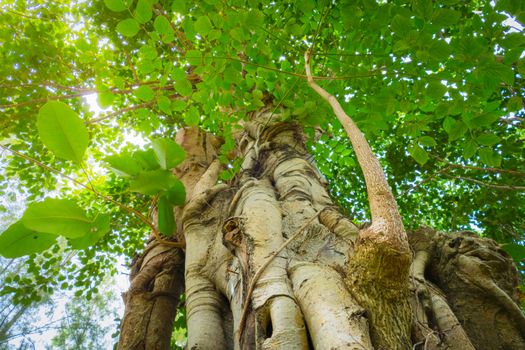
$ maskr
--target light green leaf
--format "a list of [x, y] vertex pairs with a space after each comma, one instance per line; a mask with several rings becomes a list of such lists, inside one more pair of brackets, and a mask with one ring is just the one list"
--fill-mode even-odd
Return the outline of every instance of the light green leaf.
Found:
[[34, 231], [25, 227], [20, 220], [9, 227], [9, 228], [0, 235], [0, 255], [6, 258], [15, 258], [44, 251], [53, 245], [56, 240], [56, 235]]
[[130, 177], [138, 174], [143, 169], [140, 164], [132, 155], [127, 153], [122, 154], [114, 155], [106, 157], [105, 160], [109, 164], [112, 171], [113, 171], [118, 175], [125, 177]]
[[82, 237], [90, 231], [94, 220], [89, 219], [83, 209], [70, 200], [48, 198], [41, 202], [33, 203], [29, 205], [22, 218], [21, 221], [27, 228], [35, 231], [57, 235], [61, 235], [68, 238], [75, 238]]
[[162, 191], [165, 191], [172, 187], [178, 180], [169, 170], [160, 169], [158, 170], [141, 171], [130, 183], [130, 190], [134, 192], [138, 192], [147, 195], [153, 195], [157, 194]]
[[499, 142], [502, 139], [498, 136], [493, 134], [482, 134], [476, 137], [476, 142], [482, 145], [486, 146], [490, 146], [495, 144]]
[[104, 0], [104, 2], [107, 8], [108, 8], [112, 11], [119, 12], [124, 11], [129, 8], [131, 1], [129, 0]]
[[37, 120], [37, 126], [40, 137], [45, 146], [49, 148], [56, 156], [79, 163], [81, 162], [89, 141], [87, 129], [78, 115], [67, 105], [58, 101], [50, 101], [40, 108]]
[[195, 28], [197, 32], [203, 36], [206, 36], [213, 27], [211, 22], [209, 18], [206, 16], [200, 16], [195, 23]]
[[171, 236], [174, 232], [176, 228], [174, 215], [173, 210], [173, 206], [165, 196], [161, 196], [157, 204], [158, 214], [158, 228], [159, 232], [167, 236]]
[[196, 126], [199, 124], [200, 120], [200, 114], [197, 108], [193, 106], [189, 108], [189, 110], [185, 113], [184, 117], [184, 121], [187, 125], [192, 126]]
[[119, 22], [116, 27], [116, 31], [122, 35], [128, 37], [132, 37], [136, 35], [139, 31], [140, 30], [140, 26], [136, 19], [130, 18], [128, 18], [130, 19], [125, 19]]
[[185, 189], [183, 184], [180, 180], [176, 180], [178, 181], [166, 192], [166, 197], [172, 205], [179, 206], [180, 206], [185, 204], [186, 194]]
[[427, 152], [420, 146], [416, 144], [412, 144], [412, 145], [408, 147], [408, 151], [411, 156], [421, 165], [423, 165], [428, 161], [429, 157]]
[[75, 249], [85, 249], [95, 244], [104, 236], [109, 232], [110, 228], [110, 217], [107, 213], [103, 215], [99, 215], [94, 221], [88, 233], [82, 237], [68, 240], [70, 246]]
[[189, 64], [192, 65], [198, 65], [202, 64], [202, 54], [200, 51], [194, 50], [188, 50], [186, 53], [186, 58]]
[[144, 151], [140, 150], [133, 153], [133, 157], [140, 165], [143, 170], [155, 170], [160, 168], [160, 165], [157, 160], [155, 153], [152, 148]]
[[154, 23], [154, 27], [157, 32], [162, 35], [166, 35], [172, 33], [173, 31], [172, 27], [171, 27], [170, 23], [166, 17], [162, 15], [156, 17]]
[[104, 109], [110, 107], [112, 104], [116, 96], [113, 93], [109, 92], [100, 92], [97, 97], [97, 101], [100, 107]]
[[488, 148], [482, 148], [478, 150], [478, 154], [480, 158], [481, 161], [485, 164], [492, 167], [496, 167], [500, 165], [501, 161], [501, 155], [498, 154], [492, 150]]
[[424, 146], [432, 147], [437, 145], [436, 141], [431, 137], [429, 136], [423, 136], [418, 139], [419, 144], [423, 145]]
[[152, 146], [158, 161], [160, 165], [163, 169], [170, 169], [174, 168], [179, 164], [185, 159], [186, 153], [184, 149], [178, 144], [172, 140], [164, 138], [165, 139], [156, 139], [152, 141]]
[[143, 24], [151, 20], [152, 16], [152, 11], [153, 1], [149, 0], [139, 0], [135, 9], [135, 17], [137, 21]]
[[140, 99], [147, 102], [151, 101], [154, 97], [155, 93], [150, 87], [146, 85], [142, 85], [135, 90], [134, 93], [135, 96]]
[[175, 82], [174, 87], [177, 92], [182, 96], [187, 96], [191, 95], [193, 91], [192, 84], [185, 78]]
[[174, 0], [172, 3], [172, 11], [176, 12], [183, 15], [186, 14], [187, 10], [187, 5], [186, 0]]
[[165, 113], [169, 115], [172, 111], [171, 110], [171, 100], [166, 96], [162, 95], [161, 97], [160, 95], [157, 101], [157, 104], [160, 110]]

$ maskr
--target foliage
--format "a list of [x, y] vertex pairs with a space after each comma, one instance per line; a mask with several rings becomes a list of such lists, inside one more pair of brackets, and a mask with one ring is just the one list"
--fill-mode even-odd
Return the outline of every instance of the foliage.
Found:
[[[170, 172], [185, 156], [172, 140], [179, 127], [197, 125], [224, 138], [219, 159], [227, 166], [220, 179], [229, 181], [241, 164], [231, 157], [235, 133], [251, 111], [268, 106], [284, 120], [302, 124], [310, 137], [309, 144], [318, 166], [327, 179], [333, 195], [356, 221], [366, 221], [366, 191], [350, 146], [327, 105], [309, 89], [304, 78], [303, 56], [306, 49], [313, 48], [314, 73], [323, 87], [345, 102], [343, 108], [358, 124], [381, 159], [408, 228], [426, 224], [445, 230], [473, 229], [500, 242], [516, 260], [523, 259], [525, 219], [524, 107], [525, 39], [521, 23], [525, 23], [525, 3], [518, 0], [483, 1], [427, 0], [399, 1], [299, 1], [210, 0], [195, 2], [180, 0], [109, 0], [89, 2], [70, 0], [50, 2], [12, 0], [3, 2], [0, 17], [0, 66], [0, 108], [6, 116], [0, 122], [2, 157], [1, 187], [14, 178], [20, 191], [27, 192], [28, 211], [1, 236], [0, 251], [5, 257], [31, 253], [26, 270], [34, 276], [29, 282], [22, 279], [5, 283], [1, 293], [15, 293], [18, 303], [36, 299], [39, 290], [51, 291], [57, 288], [76, 288], [79, 296], [92, 294], [104, 274], [115, 272], [114, 261], [119, 254], [133, 255], [144, 243], [146, 232], [156, 226], [147, 220], [152, 203], [159, 203], [158, 231], [169, 236], [175, 229], [170, 207], [183, 204], [185, 195], [181, 184]], [[94, 114], [83, 97], [95, 94], [102, 114]], [[147, 142], [147, 149], [132, 145], [129, 135], [138, 135]], [[63, 254], [76, 256], [69, 265], [62, 262]], [[71, 214], [60, 220], [51, 220], [59, 211]], [[36, 244], [24, 243], [32, 238]]]

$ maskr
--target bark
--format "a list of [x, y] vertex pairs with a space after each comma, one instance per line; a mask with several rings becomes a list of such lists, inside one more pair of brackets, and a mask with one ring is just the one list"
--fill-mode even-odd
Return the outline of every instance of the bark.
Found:
[[[175, 267], [164, 274], [172, 276], [171, 292], [174, 297], [185, 287], [189, 349], [525, 349], [525, 320], [517, 304], [517, 273], [512, 260], [492, 241], [463, 233], [445, 234], [427, 228], [407, 233], [412, 252], [407, 256], [404, 251], [375, 239], [362, 239], [364, 232], [341, 214], [328, 195], [326, 182], [306, 151], [302, 129], [291, 123], [279, 122], [278, 116], [264, 110], [254, 114], [237, 136], [238, 154], [244, 160], [240, 173], [229, 183], [216, 183], [219, 165], [214, 159], [219, 142], [211, 136], [192, 129], [179, 138], [189, 155], [187, 162], [175, 170], [187, 187], [189, 199], [183, 209], [177, 211], [178, 239], [187, 242], [184, 251], [152, 243], [158, 249], [154, 258], [147, 258], [155, 248], [147, 249], [140, 261], [140, 272], [133, 275], [132, 286], [141, 286], [128, 292], [120, 349], [169, 349], [169, 333], [146, 333], [143, 327], [163, 315], [159, 312], [143, 313], [154, 299], [138, 299], [140, 295], [155, 295], [150, 287], [163, 275], [159, 267], [168, 261]], [[162, 307], [173, 319], [178, 298], [161, 296], [174, 307]], [[132, 332], [142, 335], [141, 347], [126, 340], [125, 335]], [[162, 345], [146, 347], [148, 337], [165, 339]], [[141, 323], [132, 326], [131, 315], [142, 315]], [[139, 283], [149, 270], [148, 283]], [[184, 281], [179, 273], [184, 262]], [[170, 323], [161, 318], [163, 325]]]

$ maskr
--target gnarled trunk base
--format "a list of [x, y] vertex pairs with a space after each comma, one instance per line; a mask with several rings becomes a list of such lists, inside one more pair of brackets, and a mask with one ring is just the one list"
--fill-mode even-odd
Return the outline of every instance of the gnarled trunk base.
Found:
[[[517, 304], [517, 274], [513, 262], [493, 241], [461, 233], [445, 234], [426, 229], [409, 232], [411, 251], [373, 240], [340, 214], [328, 195], [326, 184], [307, 154], [301, 130], [291, 123], [267, 122], [271, 115], [267, 112], [246, 124], [245, 131], [239, 138], [239, 154], [244, 160], [241, 171], [231, 183], [215, 185], [216, 171], [212, 169], [214, 153], [205, 147], [191, 147], [192, 136], [184, 139], [189, 156], [185, 168], [199, 167], [192, 182], [185, 181], [189, 193], [199, 186], [179, 215], [178, 224], [186, 241], [185, 264], [186, 305], [188, 324], [188, 349], [505, 349], [525, 349], [525, 319]], [[120, 349], [136, 349], [123, 336], [134, 326], [124, 318]], [[147, 300], [134, 302], [128, 297], [127, 316]], [[209, 136], [194, 132], [193, 141], [201, 145]], [[177, 254], [168, 258], [180, 262]], [[151, 312], [146, 323], [154, 322]], [[203, 161], [204, 153], [212, 156]]]

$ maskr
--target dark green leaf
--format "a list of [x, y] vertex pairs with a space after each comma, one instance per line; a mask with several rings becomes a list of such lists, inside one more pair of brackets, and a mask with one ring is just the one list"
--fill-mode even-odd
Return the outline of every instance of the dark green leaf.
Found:
[[473, 140], [469, 140], [465, 142], [463, 146], [463, 150], [462, 154], [464, 159], [469, 159], [475, 154], [478, 147], [477, 143]]
[[419, 144], [424, 145], [422, 146], [432, 147], [437, 145], [436, 141], [431, 137], [429, 136], [423, 136], [418, 139]]
[[514, 260], [517, 264], [518, 263], [522, 262], [525, 258], [525, 246], [520, 244], [512, 243], [501, 244], [501, 248], [507, 252]]
[[510, 112], [515, 112], [524, 108], [524, 106], [522, 98], [519, 96], [512, 96], [507, 103], [507, 110]]
[[178, 181], [166, 192], [166, 197], [172, 205], [179, 206], [183, 205], [185, 204], [186, 194], [184, 186], [180, 180], [176, 180]]
[[451, 26], [457, 23], [461, 17], [461, 13], [457, 11], [449, 9], [444, 8], [440, 8], [435, 11], [432, 16], [432, 22], [437, 25], [445, 27]]
[[476, 142], [479, 144], [486, 146], [490, 146], [495, 144], [499, 142], [502, 139], [498, 136], [493, 134], [482, 134], [476, 137]]
[[165, 196], [161, 196], [158, 201], [157, 205], [158, 213], [158, 228], [159, 232], [167, 236], [171, 236], [174, 232], [176, 228], [174, 215], [173, 210], [173, 206]]
[[58, 157], [75, 161], [80, 164], [89, 141], [87, 129], [82, 121], [77, 114], [67, 105], [58, 101], [50, 101], [40, 108], [37, 120], [37, 126], [40, 138], [44, 144]]

